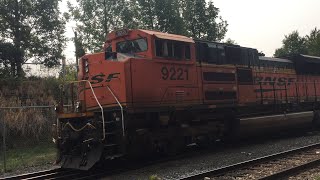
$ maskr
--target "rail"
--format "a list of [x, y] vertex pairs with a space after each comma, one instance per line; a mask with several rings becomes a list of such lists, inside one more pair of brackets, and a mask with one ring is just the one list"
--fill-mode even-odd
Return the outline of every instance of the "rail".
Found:
[[47, 170], [35, 172], [24, 174], [17, 175], [1, 178], [0, 179], [1, 180], [11, 180], [30, 179], [28, 180], [35, 179], [75, 179], [85, 176], [85, 172], [78, 170], [66, 169], [56, 168], [58, 169]]
[[124, 120], [123, 107], [116, 96], [115, 95], [109, 86], [107, 84], [107, 87], [110, 92], [118, 104], [121, 110], [121, 114], [122, 126], [122, 132], [124, 138], [125, 135], [125, 131]]
[[[217, 177], [226, 175], [229, 173], [235, 172], [235, 171], [243, 169], [250, 169], [251, 166], [257, 165], [270, 161], [274, 163], [275, 160], [287, 157], [291, 157], [291, 155], [296, 154], [298, 154], [315, 148], [319, 148], [320, 147], [320, 143], [315, 143], [317, 144], [313, 144], [306, 146], [286, 151], [270, 155], [242, 162], [228, 166], [222, 167], [217, 169], [209, 170], [209, 171], [193, 175], [181, 178], [179, 179], [182, 180], [198, 180], [206, 178], [211, 179], [217, 178]], [[286, 171], [297, 167], [292, 167], [292, 168], [282, 171], [278, 172], [274, 172], [273, 174], [260, 178], [263, 179], [263, 178], [267, 179], [270, 177], [278, 177], [276, 178], [270, 178], [273, 179], [282, 179], [278, 176], [285, 174]], [[306, 163], [301, 166], [306, 167]], [[317, 162], [319, 163], [319, 159]], [[309, 162], [312, 163], [314, 162]]]

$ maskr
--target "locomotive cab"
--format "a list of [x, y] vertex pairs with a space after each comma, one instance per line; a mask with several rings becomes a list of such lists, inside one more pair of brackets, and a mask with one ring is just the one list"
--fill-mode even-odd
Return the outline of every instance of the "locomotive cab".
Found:
[[199, 103], [197, 83], [197, 76], [190, 76], [197, 73], [194, 65], [193, 40], [187, 37], [145, 30], [122, 30], [109, 33], [104, 46], [104, 52], [84, 55], [79, 61], [78, 81], [69, 84], [69, 91], [62, 94], [70, 96], [61, 100], [58, 115], [55, 140], [59, 150], [60, 157], [58, 161], [65, 168], [88, 169], [101, 159], [112, 159], [123, 156], [126, 152], [127, 141], [130, 136], [127, 129], [147, 129], [151, 124], [145, 120], [131, 120], [131, 113], [135, 111], [142, 111], [147, 107], [155, 108], [159, 105], [166, 109], [170, 106], [185, 106], [186, 102], [191, 103]]

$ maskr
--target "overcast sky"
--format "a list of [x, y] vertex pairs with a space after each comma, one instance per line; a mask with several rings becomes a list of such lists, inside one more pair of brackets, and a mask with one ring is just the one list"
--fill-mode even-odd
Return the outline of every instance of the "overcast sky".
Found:
[[[220, 9], [220, 14], [223, 18], [223, 19], [228, 21], [228, 31], [225, 38], [230, 38], [240, 45], [249, 47], [256, 48], [260, 51], [263, 51], [268, 56], [272, 56], [276, 48], [281, 47], [281, 42], [285, 35], [295, 30], [299, 31], [300, 35], [307, 35], [312, 29], [316, 27], [320, 30], [320, 0], [213, 0], [215, 6]], [[69, 42], [65, 52], [67, 59], [74, 60], [74, 48], [72, 43]], [[72, 38], [73, 34], [72, 29], [73, 24], [67, 24], [67, 36]], [[61, 6], [60, 5], [62, 11], [66, 11], [66, 0], [63, 0]]]

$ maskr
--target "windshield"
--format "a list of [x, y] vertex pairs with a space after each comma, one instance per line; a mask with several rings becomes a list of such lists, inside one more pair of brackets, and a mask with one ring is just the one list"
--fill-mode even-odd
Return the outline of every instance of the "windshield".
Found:
[[147, 42], [145, 38], [139, 38], [141, 39], [131, 40], [125, 40], [127, 41], [118, 42], [116, 46], [117, 52], [122, 53], [134, 53], [146, 51], [148, 49]]

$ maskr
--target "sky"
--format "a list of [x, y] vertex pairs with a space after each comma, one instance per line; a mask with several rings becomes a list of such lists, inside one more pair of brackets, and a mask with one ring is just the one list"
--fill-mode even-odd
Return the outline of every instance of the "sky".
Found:
[[[273, 56], [275, 49], [280, 48], [283, 40], [285, 36], [295, 30], [297, 30], [303, 36], [309, 34], [311, 30], [316, 27], [320, 30], [320, 0], [213, 0], [214, 5], [220, 9], [220, 14], [224, 20], [228, 21], [228, 30], [225, 39], [229, 38], [233, 40], [239, 45], [247, 47], [255, 48], [263, 52], [268, 56]], [[74, 58], [74, 46], [72, 42], [68, 42], [65, 52], [68, 61], [72, 61]], [[67, 26], [67, 31], [66, 33], [67, 37], [72, 38], [73, 34], [72, 27], [75, 27], [74, 23], [69, 23]], [[67, 0], [62, 0], [60, 7], [61, 11], [67, 11], [66, 5]], [[71, 0], [73, 3], [75, 0]]]
[[243, 46], [252, 47], [264, 52], [268, 56], [272, 56], [277, 48], [281, 48], [282, 41], [286, 35], [297, 29], [302, 36], [309, 34], [311, 30], [316, 27], [320, 30], [320, 1], [318, 0], [213, 0], [215, 6], [220, 9], [220, 15], [229, 22], [228, 31], [225, 38], [230, 38], [240, 45]]

